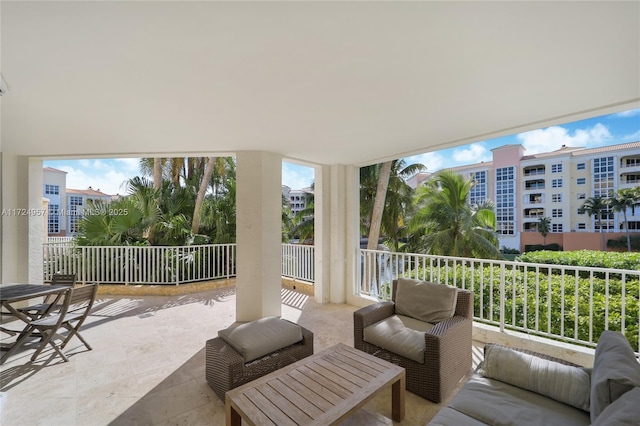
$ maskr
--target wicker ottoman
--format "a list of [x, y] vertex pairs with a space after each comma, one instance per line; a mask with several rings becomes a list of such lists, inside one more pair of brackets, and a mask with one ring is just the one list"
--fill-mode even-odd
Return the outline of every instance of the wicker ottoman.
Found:
[[225, 393], [229, 390], [251, 381], [313, 354], [313, 332], [301, 327], [302, 335], [302, 341], [277, 350], [245, 364], [244, 357], [229, 344], [219, 337], [208, 340], [205, 347], [206, 357], [206, 364], [205, 373], [207, 382], [221, 400], [225, 401]]

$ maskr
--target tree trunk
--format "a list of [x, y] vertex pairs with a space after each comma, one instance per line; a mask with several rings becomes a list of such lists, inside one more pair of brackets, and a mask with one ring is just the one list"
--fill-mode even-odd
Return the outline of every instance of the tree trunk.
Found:
[[153, 160], [153, 178], [154, 188], [155, 190], [159, 190], [161, 188], [162, 184], [162, 159], [160, 158], [155, 157]]
[[627, 246], [628, 252], [631, 252], [631, 248], [630, 233], [629, 224], [627, 220], [626, 210], [627, 209], [623, 210], [624, 220], [626, 233], [627, 239]]
[[384, 209], [392, 164], [392, 160], [382, 164], [380, 171], [371, 220], [370, 229], [368, 239], [367, 249], [371, 250], [375, 250], [377, 249], [381, 226], [382, 216]]
[[216, 157], [209, 157], [207, 163], [200, 185], [195, 204], [192, 222], [192, 231], [194, 234], [198, 234], [200, 223], [200, 212], [206, 192], [208, 185], [213, 173], [216, 160]]

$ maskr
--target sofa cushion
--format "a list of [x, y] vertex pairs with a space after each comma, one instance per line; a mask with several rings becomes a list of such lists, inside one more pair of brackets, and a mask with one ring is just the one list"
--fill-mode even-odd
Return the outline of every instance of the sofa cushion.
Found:
[[630, 344], [626, 338], [621, 333], [612, 331], [604, 331], [598, 341], [595, 353], [591, 387], [591, 419], [594, 423], [607, 406], [624, 394], [640, 384], [640, 365], [636, 359]]
[[429, 323], [437, 323], [451, 317], [455, 314], [457, 299], [457, 288], [447, 285], [428, 282], [410, 279], [399, 278], [397, 282], [397, 287], [395, 299], [395, 306], [396, 314], [407, 316]]
[[587, 369], [562, 364], [558, 362], [531, 355], [498, 345], [488, 345], [485, 349], [485, 358], [481, 372], [485, 376], [549, 397], [557, 401], [565, 403], [588, 412], [590, 396], [590, 377]]
[[425, 332], [432, 328], [433, 324], [420, 321], [410, 317], [399, 315], [393, 315], [367, 327], [363, 330], [363, 339], [367, 342], [420, 363], [424, 364], [425, 336]]
[[429, 423], [430, 426], [482, 426], [486, 424], [467, 415], [449, 407], [444, 407], [439, 410], [437, 414]]
[[[559, 425], [568, 426], [589, 425], [590, 421], [589, 414], [584, 411], [539, 394], [496, 380], [487, 378], [475, 373], [449, 404], [450, 408], [489, 425], [518, 425], [537, 426]], [[434, 420], [436, 425], [438, 420], [437, 415]]]
[[218, 332], [218, 336], [231, 346], [239, 353], [243, 356], [245, 363], [249, 362], [275, 351], [291, 345], [302, 340], [302, 330], [298, 325], [282, 319], [273, 316], [246, 323], [236, 324]]
[[625, 393], [609, 405], [604, 409], [593, 424], [593, 426], [611, 426], [638, 425], [640, 422], [640, 387], [636, 387]]

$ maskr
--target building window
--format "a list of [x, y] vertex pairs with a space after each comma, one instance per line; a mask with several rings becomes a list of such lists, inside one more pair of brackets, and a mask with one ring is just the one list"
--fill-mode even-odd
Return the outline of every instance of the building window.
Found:
[[580, 230], [586, 230], [586, 223], [578, 223], [577, 225], [577, 229]]
[[587, 214], [580, 208], [577, 209], [577, 213], [578, 215], [582, 215]]
[[[614, 157], [611, 156], [593, 159], [593, 183], [592, 188], [594, 197], [609, 198], [611, 193], [615, 192], [615, 182]], [[606, 230], [614, 230], [614, 216], [612, 208], [609, 205], [601, 214], [600, 225], [593, 217], [595, 231]]]
[[560, 179], [553, 179], [552, 182], [552, 188], [562, 188], [563, 184], [563, 182], [562, 178], [558, 178]]
[[60, 233], [59, 222], [59, 205], [55, 204], [50, 204], [48, 208], [48, 233]]
[[79, 225], [81, 220], [83, 216], [82, 208], [83, 202], [83, 198], [79, 196], [69, 196], [69, 232], [76, 234], [79, 230]]
[[561, 224], [552, 224], [552, 228], [551, 231], [555, 233], [559, 232], [563, 232], [563, 224], [559, 223]]
[[582, 185], [586, 184], [586, 178], [577, 178], [576, 182], [578, 185]]
[[469, 204], [473, 205], [477, 205], [481, 204], [487, 200], [487, 177], [486, 179], [487, 171], [480, 171], [478, 172], [470, 173], [470, 178], [474, 181], [474, 186], [470, 189], [469, 196]]
[[552, 174], [553, 173], [561, 173], [563, 168], [561, 163], [559, 164], [553, 164], [551, 167]]
[[560, 218], [563, 217], [563, 210], [561, 209], [552, 209], [552, 217], [556, 218]]
[[577, 170], [585, 170], [586, 168], [586, 163], [578, 163], [577, 166]]
[[580, 200], [586, 199], [586, 193], [577, 193], [577, 199]]
[[48, 195], [59, 195], [59, 187], [58, 185], [54, 185], [46, 184], [45, 187], [45, 194]]
[[562, 194], [552, 194], [552, 202], [557, 203], [562, 202]]
[[503, 235], [514, 235], [515, 205], [515, 167], [505, 167], [496, 169], [496, 222], [496, 233]]

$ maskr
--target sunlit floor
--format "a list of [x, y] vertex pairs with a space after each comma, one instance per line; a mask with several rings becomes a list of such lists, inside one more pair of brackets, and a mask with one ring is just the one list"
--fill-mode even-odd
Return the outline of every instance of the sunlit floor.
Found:
[[[180, 296], [99, 296], [92, 314], [82, 329], [82, 335], [94, 348], [89, 352], [76, 337], [65, 350], [70, 354], [67, 364], [50, 349], [45, 350], [34, 363], [29, 361], [34, 349], [27, 348], [15, 354], [0, 367], [0, 422], [3, 426], [74, 425], [225, 425], [224, 405], [210, 388], [205, 379], [205, 341], [217, 336], [217, 331], [235, 322], [235, 287], [230, 287]], [[314, 347], [317, 352], [340, 342], [353, 346], [353, 311], [358, 308], [350, 305], [317, 304], [309, 296], [282, 289], [282, 317], [300, 324], [314, 333]], [[390, 391], [381, 393], [362, 409], [345, 421], [343, 425], [392, 425]], [[437, 405], [408, 391], [406, 399], [406, 416], [401, 425], [425, 425], [446, 402]], [[479, 344], [473, 348], [475, 368], [482, 355]], [[8, 342], [16, 338], [1, 334], [2, 342]]]

